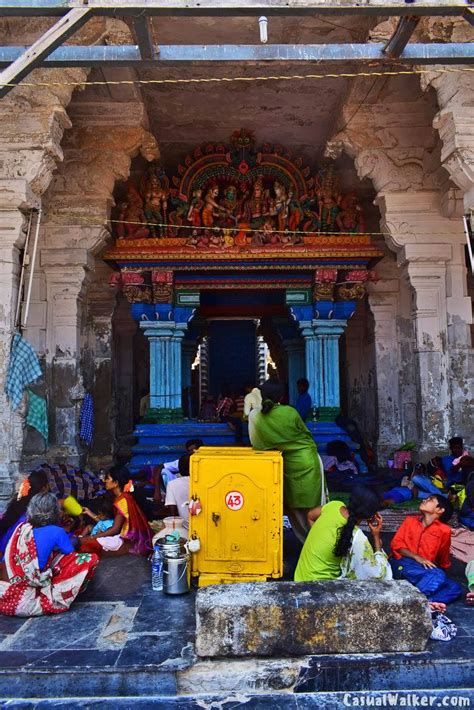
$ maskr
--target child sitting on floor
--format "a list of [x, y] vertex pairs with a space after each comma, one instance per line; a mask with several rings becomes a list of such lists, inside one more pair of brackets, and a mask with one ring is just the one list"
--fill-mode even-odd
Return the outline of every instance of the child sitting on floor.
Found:
[[447, 578], [444, 570], [450, 567], [449, 553], [451, 538], [451, 529], [447, 524], [452, 514], [452, 504], [441, 494], [434, 494], [421, 501], [419, 508], [422, 517], [410, 516], [406, 518], [392, 539], [391, 546], [393, 556], [391, 563], [395, 579], [404, 579], [410, 582], [426, 595], [429, 601], [438, 603], [442, 606], [457, 599], [462, 593], [461, 585]]
[[87, 515], [96, 523], [88, 529], [83, 531], [83, 534], [89, 534], [91, 537], [104, 532], [112, 527], [114, 522], [114, 512], [112, 499], [109, 495], [104, 494], [93, 501], [94, 512], [85, 506], [83, 509], [83, 513]]

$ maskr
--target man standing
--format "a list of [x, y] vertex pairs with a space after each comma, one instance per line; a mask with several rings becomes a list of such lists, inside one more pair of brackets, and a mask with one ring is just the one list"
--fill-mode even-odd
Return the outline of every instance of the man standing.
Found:
[[298, 412], [303, 420], [304, 422], [308, 419], [311, 412], [312, 406], [312, 400], [310, 395], [308, 391], [309, 389], [309, 381], [305, 378], [299, 378], [296, 383], [298, 392], [299, 393], [295, 407]]

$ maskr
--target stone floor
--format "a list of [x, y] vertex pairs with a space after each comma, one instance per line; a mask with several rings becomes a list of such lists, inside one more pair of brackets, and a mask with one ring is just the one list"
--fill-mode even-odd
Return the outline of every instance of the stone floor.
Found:
[[[216, 708], [275, 708], [344, 707], [344, 692], [354, 691], [362, 697], [365, 691], [431, 689], [439, 700], [446, 690], [473, 686], [471, 660], [474, 655], [474, 610], [459, 602], [450, 606], [449, 615], [458, 625], [458, 636], [449, 643], [431, 642], [425, 653], [345, 656], [324, 656], [294, 659], [276, 659], [217, 661], [198, 660], [194, 653], [194, 591], [177, 598], [151, 591], [149, 562], [139, 557], [102, 560], [92, 584], [65, 615], [27, 619], [0, 617], [0, 699], [3, 707], [119, 707]], [[298, 552], [298, 543], [289, 531], [285, 531], [286, 577], [290, 577]], [[462, 565], [455, 565], [453, 574], [462, 580]], [[468, 691], [455, 691], [464, 697]], [[474, 704], [473, 692], [468, 695]]]

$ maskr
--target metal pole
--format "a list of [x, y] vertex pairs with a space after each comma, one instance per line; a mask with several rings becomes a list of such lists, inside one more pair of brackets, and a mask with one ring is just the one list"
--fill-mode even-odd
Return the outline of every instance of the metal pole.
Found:
[[35, 267], [36, 256], [42, 212], [42, 208], [40, 206], [37, 213], [37, 219], [33, 249], [30, 265], [30, 272], [27, 293], [25, 303], [25, 307], [21, 324], [21, 328], [25, 329], [28, 317], [33, 279]]
[[19, 320], [22, 298], [22, 294], [26, 268], [28, 259], [28, 251], [33, 215], [33, 210], [30, 210], [27, 230], [22, 261], [20, 274], [20, 278], [18, 292], [14, 324], [15, 331], [19, 324]]

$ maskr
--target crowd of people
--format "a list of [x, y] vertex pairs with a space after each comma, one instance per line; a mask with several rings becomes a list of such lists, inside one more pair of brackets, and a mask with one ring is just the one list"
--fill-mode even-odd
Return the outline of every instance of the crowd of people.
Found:
[[[462, 587], [448, 576], [452, 556], [465, 563], [468, 583], [467, 603], [474, 605], [474, 480], [474, 461], [458, 436], [450, 440], [450, 455], [430, 460], [426, 467], [418, 465], [396, 486], [382, 493], [360, 483], [361, 477], [352, 452], [344, 441], [329, 442], [321, 458], [305, 420], [313, 410], [307, 379], [298, 380], [298, 400], [295, 407], [285, 403], [285, 393], [277, 379], [269, 379], [260, 388], [248, 383], [243, 397], [236, 401], [224, 390], [217, 403], [205, 400], [209, 415], [229, 425], [235, 433], [236, 443], [242, 443], [246, 421], [251, 445], [258, 451], [278, 450], [282, 453], [284, 478], [284, 511], [302, 548], [293, 579], [300, 582], [346, 578], [352, 580], [407, 580], [425, 595], [434, 612], [444, 612], [447, 604], [462, 596]], [[0, 520], [0, 614], [28, 616], [65, 612], [94, 575], [94, 570], [102, 557], [132, 554], [148, 556], [152, 549], [152, 530], [148, 521], [166, 515], [182, 518], [184, 531], [188, 526], [190, 456], [204, 444], [200, 439], [188, 440], [185, 453], [180, 458], [135, 474], [132, 493], [129, 469], [115, 465], [101, 479], [65, 466], [45, 464], [27, 477]], [[420, 496], [419, 514], [407, 515], [391, 541], [388, 556], [382, 545], [383, 518], [380, 510]], [[330, 480], [332, 490], [351, 491], [348, 503], [338, 498], [329, 501], [326, 480]], [[81, 503], [73, 516], [68, 500], [75, 494]], [[448, 523], [456, 510], [459, 525], [453, 529]]]

